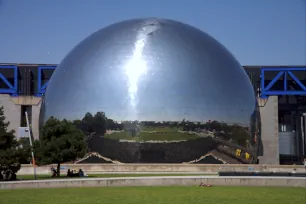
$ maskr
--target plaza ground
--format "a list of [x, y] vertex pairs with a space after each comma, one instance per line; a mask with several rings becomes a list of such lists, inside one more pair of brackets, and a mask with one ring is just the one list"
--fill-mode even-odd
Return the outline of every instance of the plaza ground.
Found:
[[223, 187], [217, 186], [209, 187], [189, 186], [191, 187], [181, 186], [170, 186], [166, 187], [112, 187], [90, 188], [73, 188], [51, 189], [29, 189], [7, 190], [0, 190], [1, 204], [26, 204], [24, 203], [38, 204], [42, 203], [47, 204], [102, 204], [145, 204], [143, 203], [149, 204], [153, 203], [160, 204], [186, 204], [190, 203], [195, 204], [201, 204], [205, 203], [214, 204], [284, 204], [301, 204], [306, 202], [306, 188], [293, 188], [259, 187]]

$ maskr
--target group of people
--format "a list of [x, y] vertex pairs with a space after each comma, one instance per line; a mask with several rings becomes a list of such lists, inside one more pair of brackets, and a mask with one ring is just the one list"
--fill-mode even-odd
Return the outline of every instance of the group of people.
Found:
[[67, 177], [82, 177], [87, 176], [82, 169], [77, 170], [79, 171], [73, 170], [68, 169], [67, 173]]
[[[79, 171], [75, 170], [72, 170], [68, 169], [67, 173], [67, 177], [82, 177], [87, 176], [82, 169], [77, 170]], [[57, 175], [57, 170], [53, 167], [51, 167], [51, 169], [52, 177], [56, 177]]]

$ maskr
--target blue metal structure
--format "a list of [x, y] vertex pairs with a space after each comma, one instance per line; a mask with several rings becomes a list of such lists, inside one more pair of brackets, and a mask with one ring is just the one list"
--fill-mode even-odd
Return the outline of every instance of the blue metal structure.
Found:
[[38, 68], [38, 72], [37, 87], [37, 91], [36, 96], [41, 96], [45, 93], [48, 83], [48, 81], [43, 84], [42, 80], [43, 74], [43, 70], [55, 70], [56, 68], [56, 66], [39, 66]]
[[[306, 95], [306, 85], [301, 82], [292, 72], [295, 71], [302, 72], [306, 72], [306, 67], [302, 67], [304, 68], [261, 68], [261, 97], [263, 98], [267, 98], [268, 96], [285, 95]], [[295, 83], [300, 87], [300, 90], [288, 90], [288, 76], [290, 76]], [[266, 85], [265, 82], [265, 73], [267, 72], [271, 72], [271, 71], [275, 72], [276, 71], [278, 72], [276, 76]], [[283, 89], [281, 90], [271, 90], [272, 86], [282, 77], [283, 77]]]
[[[281, 67], [277, 68], [272, 67], [262, 67], [261, 70], [260, 85], [261, 95], [260, 93], [261, 98], [267, 98], [268, 96], [287, 95], [306, 95], [306, 84], [302, 82], [295, 76], [293, 72], [304, 72], [306, 75], [306, 67], [300, 67], [296, 68], [292, 67], [285, 68]], [[3, 82], [8, 88], [0, 88], [0, 94], [9, 94], [13, 96], [18, 96], [18, 65], [0, 65], [0, 81], [4, 81]], [[38, 66], [37, 87], [36, 96], [41, 96], [45, 93], [48, 83], [48, 81], [44, 83], [43, 80], [43, 70], [55, 70], [57, 66], [56, 65], [52, 66]], [[14, 81], [10, 82], [1, 72], [1, 71], [5, 69], [10, 69], [14, 71]], [[288, 76], [295, 82], [298, 87], [299, 85], [299, 90], [288, 90]], [[277, 72], [276, 76], [267, 84], [265, 84], [267, 72]], [[283, 85], [281, 89], [273, 90], [272, 88], [278, 80], [283, 80]]]
[[0, 70], [3, 69], [10, 69], [14, 70], [14, 80], [13, 84], [9, 82], [7, 78], [1, 73], [0, 74], [0, 78], [8, 88], [0, 88], [0, 94], [9, 94], [13, 96], [17, 96], [18, 94], [18, 70], [17, 66], [13, 65], [0, 65]]

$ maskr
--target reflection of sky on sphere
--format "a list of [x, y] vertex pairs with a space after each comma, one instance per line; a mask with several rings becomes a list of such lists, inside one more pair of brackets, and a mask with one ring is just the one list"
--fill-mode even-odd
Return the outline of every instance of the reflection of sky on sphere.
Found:
[[[180, 121], [184, 119], [191, 121], [204, 122], [211, 120], [215, 120], [232, 123], [249, 124], [250, 117], [252, 113], [248, 110], [237, 109], [238, 108], [234, 106], [232, 110], [211, 107], [207, 106], [191, 107], [189, 108], [185, 107], [169, 107], [165, 108], [161, 107], [149, 107], [125, 108], [115, 110], [111, 107], [99, 106], [93, 107], [89, 107], [81, 111], [74, 109], [73, 110], [71, 106], [67, 107], [67, 112], [56, 113], [56, 115], [63, 115], [67, 119], [80, 119], [84, 117], [85, 112], [89, 112], [93, 114], [100, 110], [105, 111], [106, 116], [117, 121], [131, 120], [148, 121]], [[238, 110], [242, 113], [237, 113], [237, 110]], [[245, 116], [242, 119], [241, 115]], [[224, 111], [227, 114], [223, 114]]]
[[45, 117], [55, 116], [59, 118], [80, 119], [88, 112], [94, 113], [98, 111], [104, 111], [107, 117], [119, 121], [127, 120], [166, 121], [180, 121], [185, 118], [186, 120], [203, 122], [209, 120], [215, 120], [233, 123], [248, 124], [255, 105], [255, 98], [253, 89], [244, 71], [239, 64], [225, 48], [205, 33], [186, 25], [171, 21], [165, 21], [155, 24], [134, 20], [113, 25], [95, 33], [80, 44], [64, 59], [53, 75], [46, 92], [45, 98], [46, 102]]

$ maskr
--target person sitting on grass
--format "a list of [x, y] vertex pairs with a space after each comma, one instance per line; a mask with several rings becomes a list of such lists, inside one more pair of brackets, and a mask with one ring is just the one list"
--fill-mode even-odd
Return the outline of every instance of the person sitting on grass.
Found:
[[73, 170], [68, 169], [67, 174], [68, 177], [77, 177], [78, 175], [78, 174], [75, 170], [71, 169]]
[[79, 169], [78, 175], [80, 176], [78, 177], [84, 177], [84, 173], [82, 169]]
[[208, 184], [204, 184], [202, 181], [199, 186], [202, 187], [212, 187], [212, 185]]
[[52, 177], [56, 177], [57, 173], [57, 171], [52, 165], [51, 169]]
[[73, 170], [73, 177], [78, 177], [79, 175], [78, 171], [77, 170]]
[[67, 173], [67, 177], [71, 177], [72, 175], [71, 176], [72, 173], [70, 169], [68, 169]]
[[72, 170], [68, 169], [67, 173], [67, 177], [82, 177], [87, 176], [82, 169], [79, 169], [78, 173], [76, 170]]

